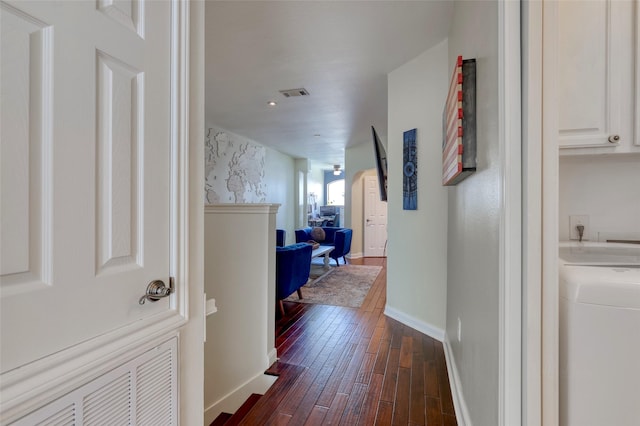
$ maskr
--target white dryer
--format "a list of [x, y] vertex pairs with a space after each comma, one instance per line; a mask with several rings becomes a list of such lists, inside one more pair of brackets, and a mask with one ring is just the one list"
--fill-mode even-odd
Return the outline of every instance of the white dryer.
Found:
[[560, 426], [636, 426], [640, 425], [640, 245], [609, 243], [581, 243], [569, 242], [560, 245]]

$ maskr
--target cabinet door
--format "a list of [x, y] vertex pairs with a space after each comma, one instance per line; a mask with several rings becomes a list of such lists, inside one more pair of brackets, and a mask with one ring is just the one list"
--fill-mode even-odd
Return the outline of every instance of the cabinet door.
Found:
[[634, 138], [633, 140], [635, 147], [640, 147], [640, 5], [637, 0], [636, 1], [635, 6], [635, 10], [633, 14], [633, 23], [632, 27], [635, 31], [635, 47], [633, 61], [634, 59], [635, 73], [635, 93], [633, 113], [631, 120], [633, 124], [634, 134]]
[[559, 120], [559, 142], [561, 148], [594, 147], [610, 147], [631, 141], [632, 135], [631, 123], [626, 118], [633, 93], [632, 69], [630, 61], [633, 40], [629, 16], [631, 9], [631, 2], [613, 0], [575, 1], [562, 0], [559, 4], [558, 56]]

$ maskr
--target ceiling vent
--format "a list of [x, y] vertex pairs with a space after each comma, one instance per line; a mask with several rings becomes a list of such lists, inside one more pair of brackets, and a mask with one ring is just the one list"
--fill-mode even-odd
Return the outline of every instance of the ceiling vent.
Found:
[[309, 96], [309, 92], [304, 88], [295, 88], [297, 89], [293, 89], [281, 90], [279, 91], [283, 96], [288, 98], [290, 97]]

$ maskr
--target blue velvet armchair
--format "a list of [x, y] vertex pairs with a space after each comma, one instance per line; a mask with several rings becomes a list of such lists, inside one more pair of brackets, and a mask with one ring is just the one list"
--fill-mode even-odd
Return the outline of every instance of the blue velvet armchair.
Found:
[[300, 288], [307, 283], [310, 273], [312, 245], [305, 243], [297, 243], [282, 247], [276, 247], [276, 296], [282, 316], [284, 316], [284, 306], [282, 300], [297, 291], [299, 299], [302, 299], [302, 294]]
[[[352, 239], [352, 230], [347, 228], [335, 227], [321, 227], [325, 232], [325, 237], [324, 241], [318, 241], [320, 245], [333, 246], [334, 250], [328, 255], [336, 261], [336, 265], [339, 266], [338, 260], [341, 256], [346, 263], [345, 257], [350, 251]], [[310, 227], [295, 230], [296, 242], [304, 242], [314, 239], [311, 235], [312, 228]]]
[[335, 232], [334, 243], [334, 250], [328, 255], [336, 261], [336, 265], [339, 266], [338, 260], [341, 256], [346, 263], [345, 255], [349, 253], [352, 239], [352, 230], [345, 228]]

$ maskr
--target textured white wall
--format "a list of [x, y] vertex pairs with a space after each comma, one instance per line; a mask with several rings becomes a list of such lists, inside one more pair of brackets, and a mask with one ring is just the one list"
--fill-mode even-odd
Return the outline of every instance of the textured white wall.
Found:
[[266, 148], [260, 144], [212, 125], [207, 129], [205, 141], [205, 204], [228, 203], [264, 203], [266, 198], [265, 184], [264, 180]]
[[[236, 202], [259, 203], [276, 203], [281, 205], [276, 218], [276, 228], [286, 230], [288, 243], [296, 242], [293, 234], [295, 222], [295, 160], [290, 156], [256, 142], [227, 131], [210, 123], [205, 132], [205, 204], [212, 203], [232, 203]], [[251, 176], [253, 181], [259, 181], [259, 185], [254, 186], [246, 185], [243, 195], [244, 201], [234, 200], [234, 195], [227, 187], [226, 180], [233, 169], [236, 174], [245, 175], [245, 171]], [[250, 147], [248, 151], [252, 156], [251, 161], [235, 161], [233, 168], [229, 165], [240, 152], [241, 147]], [[225, 146], [212, 150], [213, 136], [222, 132]], [[250, 167], [254, 170], [243, 170]]]
[[569, 239], [569, 214], [589, 215], [589, 228], [585, 230], [585, 239], [598, 240], [598, 233], [613, 233], [630, 238], [637, 238], [640, 233], [640, 154], [623, 154], [613, 156], [597, 156], [589, 155], [574, 157], [560, 157], [559, 206], [559, 236], [562, 241]]
[[[499, 225], [501, 198], [498, 122], [498, 12], [497, 1], [458, 1], [455, 5], [452, 25], [449, 36], [448, 76], [458, 55], [468, 58], [476, 58], [477, 72], [477, 172], [449, 190], [447, 321], [447, 333], [460, 379], [462, 390], [472, 423], [476, 425], [498, 425], [498, 377]], [[458, 317], [462, 324], [461, 342], [457, 338]]]
[[[442, 112], [448, 88], [448, 57], [447, 42], [444, 41], [389, 74], [388, 83], [388, 113], [389, 127], [387, 147], [389, 164], [388, 189], [388, 238], [387, 307], [399, 312], [416, 322], [443, 334], [446, 319], [447, 251], [447, 191], [441, 186], [442, 130]], [[403, 132], [417, 127], [417, 145], [418, 209], [414, 211], [403, 211]]]

